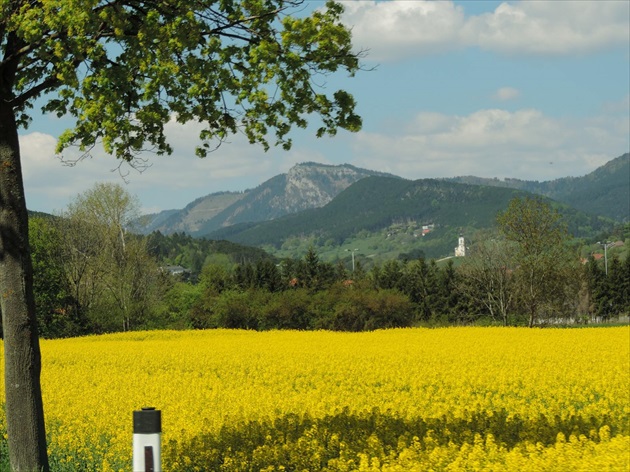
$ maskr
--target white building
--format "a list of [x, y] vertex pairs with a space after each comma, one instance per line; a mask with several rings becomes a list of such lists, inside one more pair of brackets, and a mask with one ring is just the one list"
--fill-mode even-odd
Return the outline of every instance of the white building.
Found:
[[463, 257], [466, 255], [466, 251], [465, 242], [463, 235], [460, 235], [458, 241], [458, 247], [455, 248], [455, 257]]

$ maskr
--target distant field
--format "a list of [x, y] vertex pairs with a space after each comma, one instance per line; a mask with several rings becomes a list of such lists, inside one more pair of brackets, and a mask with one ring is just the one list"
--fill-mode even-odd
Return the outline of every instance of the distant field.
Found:
[[44, 402], [54, 471], [129, 471], [131, 462], [132, 411], [148, 405], [163, 410], [163, 471], [233, 471], [328, 470], [332, 471], [517, 470], [592, 470], [629, 471], [630, 425], [630, 327], [607, 328], [561, 329], [492, 328], [403, 329], [364, 333], [208, 331], [178, 332], [166, 331], [142, 332], [42, 342]]

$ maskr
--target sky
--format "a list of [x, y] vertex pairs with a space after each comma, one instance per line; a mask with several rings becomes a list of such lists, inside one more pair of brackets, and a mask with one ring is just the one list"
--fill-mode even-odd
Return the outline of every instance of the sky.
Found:
[[[96, 149], [91, 157], [70, 166], [54, 152], [56, 138], [70, 123], [52, 116], [33, 113], [33, 123], [19, 134], [28, 209], [58, 214], [72, 199], [98, 182], [117, 182], [138, 198], [143, 213], [182, 208], [197, 198], [219, 191], [240, 191], [252, 188], [302, 162], [345, 164], [390, 173], [409, 179], [435, 178], [468, 175], [545, 181], [563, 177], [585, 175], [630, 150], [630, 0], [453, 1], [362, 1], [346, 0], [343, 21], [352, 28], [354, 48], [368, 52], [356, 77], [330, 76], [321, 85], [329, 94], [341, 87], [354, 95], [364, 126], [358, 134], [341, 131], [334, 137], [316, 138], [317, 120], [308, 129], [294, 131], [291, 151], [274, 148], [265, 153], [261, 147], [248, 144], [242, 136], [234, 136], [203, 160], [194, 156], [199, 128], [191, 123], [184, 127], [169, 122], [165, 132], [175, 151], [171, 156], [146, 155], [147, 168], [140, 173]], [[308, 1], [308, 8], [322, 7], [323, 1]]]

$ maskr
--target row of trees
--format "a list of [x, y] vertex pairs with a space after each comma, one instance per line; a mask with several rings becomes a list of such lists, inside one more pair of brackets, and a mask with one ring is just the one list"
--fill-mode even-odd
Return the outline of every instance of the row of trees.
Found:
[[[497, 260], [482, 262], [479, 252], [456, 269], [452, 262], [440, 267], [433, 261], [419, 259], [406, 262], [391, 260], [366, 272], [350, 274], [341, 265], [335, 266], [328, 263], [313, 264], [312, 251], [303, 260], [286, 262], [279, 266], [269, 263], [239, 265], [232, 271], [216, 266], [206, 266], [199, 283], [191, 294], [191, 284], [177, 283], [169, 293], [176, 301], [168, 306], [168, 318], [195, 328], [294, 329], [326, 329], [355, 331], [399, 326], [465, 324], [539, 325], [563, 323], [585, 323], [595, 318], [604, 320], [630, 311], [630, 301], [627, 288], [630, 281], [630, 259], [623, 262], [613, 258], [607, 277], [593, 258], [585, 266], [575, 265], [564, 268], [566, 279], [557, 274], [541, 281], [549, 286], [534, 286], [528, 274], [499, 265]], [[533, 307], [529, 304], [531, 290], [536, 290], [540, 298]], [[502, 244], [491, 242], [491, 250]], [[479, 244], [480, 249], [487, 249], [488, 244]], [[180, 303], [185, 298], [189, 303]]]
[[[595, 317], [605, 319], [630, 311], [630, 260], [610, 259], [608, 275], [594, 258], [582, 266], [557, 213], [540, 199], [515, 199], [498, 219], [498, 231], [480, 233], [457, 268], [452, 260], [442, 265], [421, 258], [388, 261], [367, 271], [358, 263], [353, 273], [343, 260], [335, 264], [321, 261], [312, 247], [303, 258], [277, 261], [258, 250], [237, 247], [231, 243], [196, 240], [181, 234], [166, 236], [156, 233], [142, 238], [126, 230], [137, 217], [138, 204], [120, 185], [98, 184], [76, 198], [61, 216], [53, 218], [31, 218], [30, 233], [33, 255], [36, 308], [42, 336], [60, 337], [136, 329], [169, 328], [323, 329], [360, 330], [423, 324], [459, 324], [482, 323], [535, 325], [562, 322], [582, 322]], [[203, 261], [200, 275], [191, 279], [179, 279], [160, 269], [164, 265], [188, 260]]]

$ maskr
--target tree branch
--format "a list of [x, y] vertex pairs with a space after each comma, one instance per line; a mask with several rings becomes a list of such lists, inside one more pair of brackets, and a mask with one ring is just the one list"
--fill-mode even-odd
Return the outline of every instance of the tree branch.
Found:
[[29, 100], [36, 97], [47, 89], [52, 88], [58, 86], [61, 82], [54, 77], [51, 76], [39, 84], [31, 88], [27, 91], [11, 100], [7, 101], [11, 106], [19, 108], [25, 104]]

